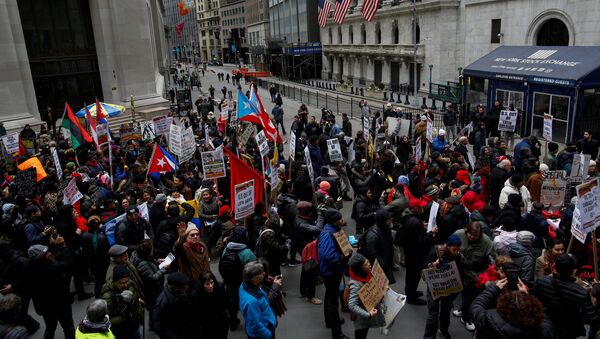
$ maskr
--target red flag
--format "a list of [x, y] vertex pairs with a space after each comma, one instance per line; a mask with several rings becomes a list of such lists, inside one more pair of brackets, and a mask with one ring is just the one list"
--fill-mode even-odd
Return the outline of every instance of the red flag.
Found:
[[175, 25], [176, 32], [176, 37], [181, 38], [183, 35], [183, 31], [185, 24], [185, 22], [181, 22]]
[[191, 11], [190, 7], [184, 2], [183, 1], [179, 3], [178, 4], [179, 12], [181, 16], [183, 16], [188, 15]]
[[106, 113], [103, 109], [102, 105], [100, 103], [96, 97], [96, 123], [105, 123], [107, 122], [106, 118], [108, 117]]
[[97, 133], [96, 130], [96, 122], [94, 118], [92, 117], [87, 105], [85, 107], [86, 111], [86, 115], [90, 129], [90, 133], [91, 133], [93, 139], [96, 146], [99, 146]]
[[244, 162], [228, 149], [224, 147], [224, 152], [229, 156], [230, 168], [230, 184], [231, 206], [235, 211], [235, 186], [246, 182], [250, 180], [254, 180], [254, 205], [263, 200], [264, 180], [262, 176]]

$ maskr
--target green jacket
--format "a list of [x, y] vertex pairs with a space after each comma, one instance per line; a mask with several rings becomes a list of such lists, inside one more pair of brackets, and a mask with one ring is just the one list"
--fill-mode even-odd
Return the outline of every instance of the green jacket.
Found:
[[479, 239], [473, 242], [469, 242], [464, 228], [454, 232], [461, 240], [461, 252], [464, 258], [464, 276], [463, 285], [468, 286], [474, 285], [478, 280], [478, 276], [486, 270], [493, 259], [496, 255], [493, 245], [493, 243], [488, 236], [482, 233]]
[[396, 229], [400, 227], [402, 218], [404, 212], [409, 206], [409, 201], [407, 197], [401, 194], [399, 197], [393, 200], [388, 204], [384, 204], [384, 209], [389, 212], [392, 213], [392, 217], [393, 227]]
[[128, 303], [121, 298], [121, 291], [117, 289], [113, 282], [111, 281], [105, 283], [103, 287], [103, 292], [102, 299], [106, 300], [108, 314], [110, 318], [110, 321], [113, 327], [136, 327], [142, 324], [144, 317], [144, 310], [139, 301], [139, 296], [135, 289], [130, 286], [129, 289], [133, 294], [132, 300]]
[[558, 170], [558, 165], [556, 157], [549, 152], [544, 156], [543, 163], [547, 165], [548, 166], [550, 171]]

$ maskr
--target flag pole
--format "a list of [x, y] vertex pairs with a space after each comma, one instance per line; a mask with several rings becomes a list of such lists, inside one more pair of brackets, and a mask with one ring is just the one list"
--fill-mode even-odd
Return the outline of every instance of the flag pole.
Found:
[[147, 177], [149, 174], [150, 165], [151, 165], [154, 158], [157, 145], [155, 144], [154, 148], [153, 149], [149, 164], [150, 164], [147, 169], [146, 174]]
[[[61, 119], [61, 123], [59, 129], [59, 133], [58, 133], [59, 135], [62, 134], [62, 127], [63, 129], [62, 125], [66, 114], [66, 103], [65, 101], [65, 106], [63, 112], [62, 118]], [[58, 135], [55, 135], [55, 140], [58, 141]]]
[[110, 130], [108, 121], [106, 122], [107, 126], [108, 148], [109, 166], [109, 171], [111, 182], [111, 189], [115, 190], [114, 189], [114, 179], [112, 161], [112, 139], [110, 134]]

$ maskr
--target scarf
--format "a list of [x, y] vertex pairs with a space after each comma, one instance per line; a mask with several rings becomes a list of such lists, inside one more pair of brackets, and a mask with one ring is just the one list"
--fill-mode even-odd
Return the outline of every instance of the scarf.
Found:
[[195, 281], [197, 281], [202, 273], [211, 272], [208, 260], [208, 256], [205, 245], [201, 243], [197, 243], [193, 244], [186, 241], [182, 247], [184, 253], [179, 258], [178, 262], [180, 271], [184, 273], [189, 277]]
[[78, 328], [82, 333], [105, 333], [110, 331], [111, 324], [108, 315], [105, 316], [102, 322], [98, 323], [91, 322], [86, 316], [79, 325]]
[[356, 275], [352, 269], [350, 269], [349, 272], [350, 278], [356, 281], [363, 282], [361, 283], [366, 283], [370, 281], [372, 277], [372, 273], [370, 271], [367, 276], [363, 277]]
[[203, 248], [202, 244], [198, 242], [199, 243], [186, 242], [185, 245], [186, 245], [193, 250], [198, 253], [203, 254]]

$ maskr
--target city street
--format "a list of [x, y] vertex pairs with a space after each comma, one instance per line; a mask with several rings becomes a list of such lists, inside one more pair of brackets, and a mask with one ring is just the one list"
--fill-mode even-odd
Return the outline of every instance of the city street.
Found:
[[[284, 286], [287, 296], [285, 300], [288, 311], [283, 317], [278, 319], [277, 338], [284, 339], [329, 338], [331, 331], [324, 326], [323, 305], [316, 306], [304, 301], [299, 295], [299, 286], [301, 267], [283, 267]], [[388, 336], [383, 335], [379, 329], [372, 329], [369, 334], [369, 338], [405, 338], [409, 339], [422, 337], [427, 313], [427, 306], [420, 306], [406, 305], [400, 312]], [[205, 76], [201, 78], [203, 91], [208, 93], [208, 87], [212, 84], [215, 89], [215, 98], [219, 97], [222, 86], [235, 90], [234, 86], [224, 81], [218, 82], [216, 72], [229, 72], [235, 67], [228, 65], [216, 68], [209, 66]], [[300, 103], [283, 98], [285, 115], [285, 125], [288, 130]], [[452, 317], [450, 331], [454, 338], [470, 338], [471, 334], [465, 330], [458, 318]], [[77, 325], [85, 315], [85, 308], [92, 299], [74, 302], [73, 307], [74, 322]], [[354, 222], [350, 217], [353, 202], [344, 202], [342, 213], [348, 224], [346, 230], [347, 234], [354, 234]], [[404, 287], [404, 271], [395, 272], [397, 283], [391, 286], [393, 290], [403, 293]], [[341, 313], [346, 321], [342, 328], [346, 335], [353, 337], [353, 325], [348, 313]], [[268, 112], [273, 108], [274, 104], [270, 102], [269, 91], [259, 88], [259, 93]], [[29, 311], [36, 319], [42, 323], [42, 327], [32, 338], [43, 338], [43, 320], [36, 315], [31, 304]], [[245, 338], [242, 328], [230, 333], [229, 338]], [[317, 297], [322, 299], [324, 295], [324, 286], [320, 284], [317, 288]], [[320, 116], [320, 109], [316, 107], [309, 107], [310, 114]], [[213, 272], [218, 276], [217, 262], [213, 261], [211, 265]], [[157, 338], [157, 336], [146, 328], [146, 338]], [[200, 94], [196, 88], [191, 95], [194, 102]], [[424, 282], [420, 282], [420, 290], [426, 292]], [[358, 127], [358, 121], [354, 120], [353, 124], [354, 132]], [[93, 285], [85, 285], [88, 291], [92, 291]], [[62, 337], [60, 326], [57, 332], [57, 337]], [[459, 298], [454, 304], [459, 305]], [[288, 143], [286, 146], [286, 157]]]

